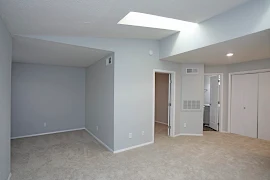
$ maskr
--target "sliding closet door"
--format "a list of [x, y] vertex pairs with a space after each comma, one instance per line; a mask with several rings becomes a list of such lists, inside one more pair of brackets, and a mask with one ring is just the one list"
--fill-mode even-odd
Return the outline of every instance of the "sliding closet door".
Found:
[[237, 134], [250, 137], [257, 138], [257, 112], [258, 90], [258, 74], [247, 74], [243, 75], [233, 75], [232, 78], [232, 85], [231, 108], [231, 132]]
[[258, 112], [258, 138], [261, 139], [270, 140], [270, 72], [266, 73], [260, 73], [259, 76], [259, 96], [258, 107], [259, 105]]

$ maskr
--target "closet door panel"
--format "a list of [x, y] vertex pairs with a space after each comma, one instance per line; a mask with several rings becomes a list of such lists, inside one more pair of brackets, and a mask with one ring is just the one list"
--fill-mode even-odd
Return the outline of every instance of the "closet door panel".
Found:
[[231, 108], [231, 132], [237, 134], [250, 137], [257, 138], [257, 115], [258, 87], [258, 74], [247, 74], [243, 75], [233, 75], [232, 78], [232, 85]]
[[242, 129], [241, 127], [243, 116], [243, 88], [242, 90], [243, 84], [243, 78], [245, 78], [241, 75], [234, 75], [232, 76], [231, 93], [232, 91], [231, 98], [231, 133], [242, 135], [243, 135]]
[[244, 100], [243, 98], [244, 105], [243, 110], [244, 108], [244, 117], [243, 115], [244, 125], [244, 136], [253, 137], [251, 138], [256, 138], [259, 136], [257, 135], [258, 129], [257, 131], [258, 127], [258, 74], [247, 74], [245, 75], [244, 88], [244, 92], [243, 90], [244, 96]]
[[258, 137], [259, 139], [270, 140], [270, 72], [266, 72], [268, 73], [260, 73], [259, 76], [259, 91], [258, 110]]

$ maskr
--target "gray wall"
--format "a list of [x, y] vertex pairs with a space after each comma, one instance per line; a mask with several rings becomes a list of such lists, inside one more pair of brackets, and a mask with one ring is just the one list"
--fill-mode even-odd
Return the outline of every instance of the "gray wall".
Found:
[[247, 62], [242, 63], [234, 64], [228, 66], [228, 71], [229, 73], [234, 72], [247, 71], [251, 70], [266, 69], [270, 69], [270, 59], [265, 59], [267, 60], [258, 60]]
[[[190, 111], [182, 110], [181, 108], [180, 134], [193, 134], [202, 135], [203, 133], [203, 113], [204, 91], [204, 65], [202, 64], [182, 64], [181, 67], [182, 68], [181, 73], [182, 77], [181, 92], [181, 101], [184, 100], [200, 100], [201, 104], [201, 109], [199, 110]], [[186, 74], [186, 68], [198, 68], [200, 73], [192, 75]], [[186, 123], [186, 127], [184, 127], [185, 122]]]
[[110, 65], [106, 66], [106, 57], [87, 68], [86, 73], [86, 118], [85, 125], [86, 129], [92, 133], [103, 142], [112, 150], [114, 150], [114, 62]]
[[224, 93], [223, 96], [223, 127], [222, 131], [228, 131], [228, 85], [229, 73], [236, 72], [247, 71], [251, 70], [266, 69], [270, 69], [270, 59], [265, 59], [267, 60], [258, 60], [247, 62], [235, 64], [228, 65], [214, 66], [205, 66], [205, 73], [223, 73], [224, 80], [223, 93]]
[[7, 180], [8, 177], [10, 172], [10, 124], [11, 118], [10, 120], [11, 92], [11, 77], [12, 43], [12, 39], [8, 31], [0, 18], [0, 179], [3, 180]]
[[[85, 68], [78, 68], [57, 66], [39, 65], [29, 64], [13, 63], [12, 70], [12, 121], [11, 125], [12, 133], [12, 137], [24, 136], [28, 135], [73, 129], [80, 128], [84, 128], [85, 122]], [[46, 123], [47, 127], [44, 127], [44, 123]]]
[[[180, 101], [181, 65], [176, 63], [161, 61], [159, 59], [159, 47], [157, 41], [139, 40], [119, 40], [115, 42], [117, 49], [115, 49], [115, 96], [114, 94], [115, 102], [114, 101], [115, 108], [114, 113], [115, 125], [115, 150], [119, 150], [141, 144], [153, 142], [153, 105], [153, 69], [159, 69], [172, 71], [176, 72], [175, 105], [175, 133], [178, 134], [180, 130]], [[133, 134], [132, 140], [128, 138], [129, 133]], [[151, 57], [148, 50], [152, 50], [154, 53]], [[142, 131], [144, 131], [144, 135], [142, 135]]]
[[[180, 134], [180, 121], [181, 83], [181, 65], [176, 63], [168, 62], [159, 60], [159, 48], [158, 41], [149, 40], [129, 39], [89, 38], [42, 37], [41, 39], [94, 48], [106, 50], [115, 52], [114, 89], [114, 149], [118, 150], [146, 143], [153, 142], [153, 81], [153, 69], [159, 69], [172, 71], [176, 72], [175, 107], [175, 134]], [[128, 134], [133, 132], [133, 138], [129, 139]], [[149, 55], [149, 50], [154, 51], [153, 56]], [[143, 137], [142, 131], [146, 132]]]

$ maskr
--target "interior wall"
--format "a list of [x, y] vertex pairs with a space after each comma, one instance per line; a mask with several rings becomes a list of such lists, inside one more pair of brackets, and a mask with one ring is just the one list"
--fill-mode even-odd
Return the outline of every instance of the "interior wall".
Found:
[[168, 106], [169, 98], [168, 100], [169, 90], [169, 74], [161, 73], [155, 73], [155, 122], [158, 122], [164, 124], [168, 124]]
[[106, 61], [107, 57], [98, 61], [86, 69], [86, 75], [86, 122], [85, 120], [86, 129], [98, 138], [104, 143], [112, 150], [114, 150], [114, 62], [110, 65], [106, 66]]
[[204, 104], [210, 104], [210, 76], [206, 75], [204, 77]]
[[9, 176], [10, 172], [10, 133], [11, 113], [11, 71], [12, 49], [12, 39], [1, 18], [0, 19], [0, 180], [7, 180]]
[[222, 131], [228, 132], [228, 106], [229, 78], [229, 73], [237, 72], [254, 70], [265, 69], [270, 69], [270, 59], [265, 59], [267, 60], [257, 60], [248, 62], [233, 64], [229, 65], [211, 66], [205, 66], [205, 73], [223, 73], [223, 84], [224, 82], [223, 91], [223, 127]]
[[[202, 64], [182, 64], [181, 67], [182, 68], [181, 72], [182, 78], [181, 83], [182, 81], [181, 88], [182, 86], [181, 93], [181, 100], [198, 100], [201, 102], [200, 106], [200, 110], [196, 110], [186, 111], [181, 108], [181, 113], [180, 130], [181, 134], [187, 134], [202, 135], [203, 133], [203, 113], [204, 91], [204, 65]], [[186, 69], [188, 68], [198, 68], [199, 72], [198, 74], [186, 74]]]
[[43, 65], [16, 63], [12, 63], [12, 124], [12, 137], [16, 137], [59, 131], [81, 128], [84, 128], [85, 124], [85, 68], [80, 68], [56, 66]]
[[[116, 150], [120, 150], [134, 146], [153, 142], [153, 104], [154, 100], [153, 93], [153, 70], [158, 69], [172, 71], [176, 72], [175, 106], [175, 135], [180, 133], [180, 111], [181, 73], [181, 65], [176, 63], [159, 60], [159, 42], [151, 40], [127, 39], [92, 38], [76, 38], [54, 37], [38, 37], [32, 36], [30, 37], [58, 42], [106, 50], [115, 52], [114, 89], [114, 137], [115, 141], [114, 148]], [[149, 50], [153, 50], [153, 55], [149, 55]], [[133, 134], [132, 138], [129, 138], [129, 133]], [[145, 131], [144, 135], [142, 135], [142, 131]]]
[[[172, 71], [176, 72], [175, 108], [176, 109], [175, 118], [175, 131], [177, 134], [180, 130], [180, 111], [176, 110], [180, 108], [180, 85], [181, 81], [180, 76], [180, 64], [162, 61], [159, 60], [159, 49], [157, 41], [139, 40], [124, 40], [126, 41], [121, 41], [116, 45], [115, 78], [115, 149], [118, 150], [147, 143], [153, 143], [153, 132], [154, 134], [153, 123], [154, 118], [153, 109], [154, 104], [153, 87], [153, 70], [158, 69]], [[149, 55], [149, 50], [151, 50], [155, 53], [153, 55]], [[129, 132], [133, 135], [131, 139], [129, 137]], [[144, 135], [142, 135], [142, 131], [144, 131]]]

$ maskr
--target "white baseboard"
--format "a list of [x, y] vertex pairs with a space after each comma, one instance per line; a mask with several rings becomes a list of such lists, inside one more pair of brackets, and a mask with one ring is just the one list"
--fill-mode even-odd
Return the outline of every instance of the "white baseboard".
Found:
[[[152, 144], [155, 142], [153, 141], [146, 143], [138, 145], [123, 149], [115, 151], [114, 151], [103, 142], [87, 129], [85, 128], [77, 128], [79, 129], [74, 129], [59, 131], [57, 131], [45, 133], [36, 134], [23, 136], [13, 137], [10, 139], [17, 139], [31, 137], [46, 135], [59, 133], [75, 131], [80, 130], [85, 130], [92, 136], [101, 144], [107, 149], [112, 152], [114, 153], [118, 153], [126, 151], [137, 148]], [[9, 180], [10, 180], [11, 176], [11, 172], [8, 179]]]
[[87, 129], [85, 128], [86, 131], [92, 136], [101, 144], [107, 149], [112, 152], [115, 152], [109, 147], [102, 141], [98, 138], [92, 133]]
[[120, 153], [126, 151], [137, 148], [148, 145], [155, 143], [153, 141], [151, 142], [146, 143], [138, 145], [123, 149], [115, 151], [114, 151], [103, 142], [92, 133], [87, 129], [85, 128], [86, 131], [92, 136], [101, 144], [107, 149], [112, 152], [116, 154], [116, 153]]
[[173, 137], [184, 136], [203, 136], [203, 134], [191, 134], [185, 133], [181, 133], [176, 135]]
[[115, 151], [113, 152], [115, 153], [119, 153], [133, 149], [141, 147], [152, 144], [155, 142], [153, 141], [150, 142], [138, 145], [123, 149]]
[[168, 124], [163, 122], [155, 121], [155, 123], [164, 124], [164, 125], [168, 125]]
[[10, 172], [8, 179], [6, 180], [10, 180], [12, 175]]
[[61, 131], [57, 131], [45, 133], [36, 134], [23, 136], [13, 137], [10, 138], [12, 139], [17, 139], [31, 137], [39, 136], [53, 134], [67, 132], [80, 130], [84, 130], [86, 128], [79, 128], [75, 129], [65, 130]]

